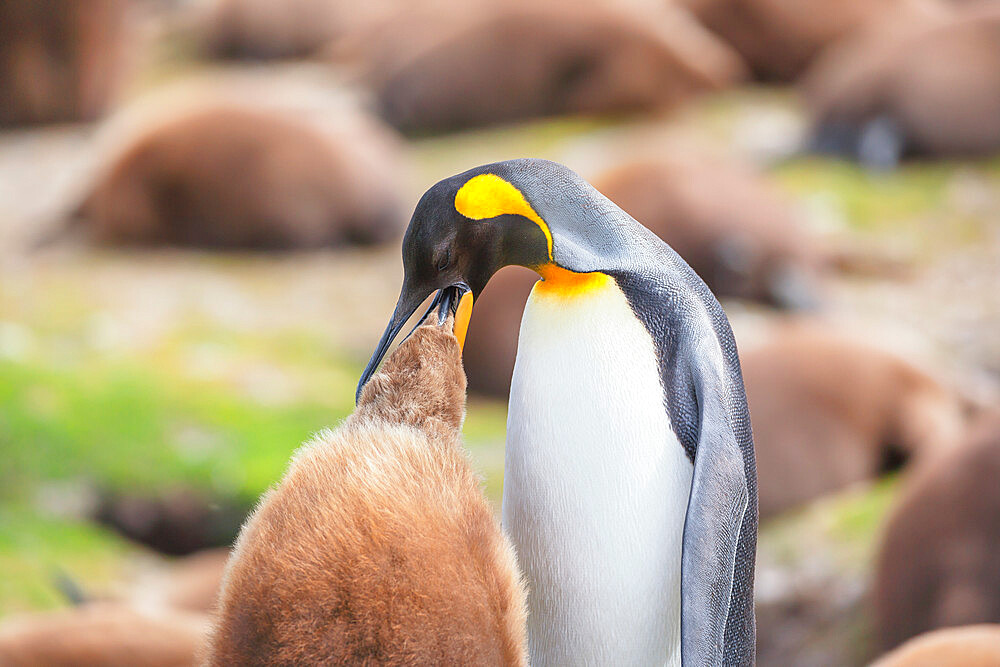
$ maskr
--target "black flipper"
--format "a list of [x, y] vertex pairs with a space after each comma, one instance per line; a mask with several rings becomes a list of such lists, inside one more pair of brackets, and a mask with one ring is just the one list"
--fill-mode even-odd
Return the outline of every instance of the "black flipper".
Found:
[[737, 553], [750, 496], [743, 455], [723, 391], [725, 386], [720, 379], [714, 382], [705, 377], [706, 368], [693, 369], [699, 416], [699, 430], [693, 477], [683, 536], [681, 611], [682, 663], [685, 667], [725, 665], [729, 662], [725, 642], [732, 602]]

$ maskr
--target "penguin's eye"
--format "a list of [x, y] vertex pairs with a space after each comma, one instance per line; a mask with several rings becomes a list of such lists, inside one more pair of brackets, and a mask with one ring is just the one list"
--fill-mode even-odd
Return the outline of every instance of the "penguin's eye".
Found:
[[438, 259], [436, 267], [438, 271], [442, 271], [449, 267], [450, 261], [450, 250], [445, 250], [443, 254]]

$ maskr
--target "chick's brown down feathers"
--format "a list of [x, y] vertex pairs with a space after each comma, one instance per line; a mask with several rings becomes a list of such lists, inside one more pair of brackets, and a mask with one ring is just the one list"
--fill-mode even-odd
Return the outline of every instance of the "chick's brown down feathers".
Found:
[[297, 452], [282, 483], [265, 496], [239, 538], [223, 589], [219, 617], [210, 652], [211, 664], [524, 664], [526, 660], [524, 594], [511, 547], [501, 531], [461, 445], [460, 429], [464, 413], [466, 383], [456, 337], [437, 327], [422, 326], [392, 354], [362, 392], [357, 410], [336, 431], [324, 433]]

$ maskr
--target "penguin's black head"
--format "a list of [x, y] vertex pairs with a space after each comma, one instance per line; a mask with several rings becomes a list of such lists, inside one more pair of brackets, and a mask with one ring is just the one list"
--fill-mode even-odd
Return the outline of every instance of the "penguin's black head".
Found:
[[549, 261], [548, 230], [544, 223], [532, 221], [531, 217], [540, 219], [515, 186], [501, 177], [480, 168], [439, 182], [424, 194], [416, 207], [403, 241], [404, 284], [402, 293], [422, 293], [421, 301], [434, 290], [461, 284], [477, 298], [496, 270], [513, 263], [535, 268]]
[[[441, 181], [425, 193], [417, 205], [403, 240], [404, 283], [394, 313], [359, 382], [358, 393], [373, 373], [404, 325], [424, 300], [435, 291], [440, 290], [431, 308], [440, 307], [444, 301], [455, 311], [462, 298], [469, 302], [478, 297], [494, 273], [504, 266], [515, 264], [539, 270], [554, 266], [552, 234], [548, 225], [524, 195], [531, 191], [536, 175], [531, 172], [525, 173], [524, 165], [568, 171], [555, 163], [533, 160], [486, 165]], [[455, 329], [461, 341], [471, 313], [471, 307], [462, 309], [456, 319]]]

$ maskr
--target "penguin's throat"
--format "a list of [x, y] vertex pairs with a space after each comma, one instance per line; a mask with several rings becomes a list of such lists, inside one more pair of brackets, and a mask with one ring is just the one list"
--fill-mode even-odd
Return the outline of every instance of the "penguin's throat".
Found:
[[542, 296], [569, 298], [580, 296], [606, 288], [614, 280], [607, 274], [599, 272], [581, 273], [574, 272], [552, 263], [547, 263], [534, 268], [543, 279], [535, 285], [535, 292]]

